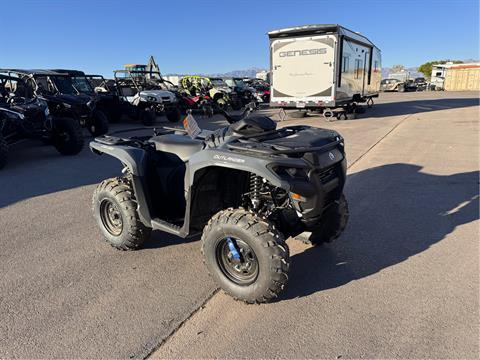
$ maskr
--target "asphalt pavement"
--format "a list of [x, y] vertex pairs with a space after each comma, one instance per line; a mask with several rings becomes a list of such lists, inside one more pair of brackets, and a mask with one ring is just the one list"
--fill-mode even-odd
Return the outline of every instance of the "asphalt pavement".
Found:
[[[271, 304], [250, 306], [233, 300], [217, 289], [203, 266], [198, 239], [184, 240], [156, 231], [143, 250], [132, 252], [116, 251], [103, 241], [91, 214], [91, 197], [95, 187], [101, 180], [118, 174], [121, 166], [112, 158], [92, 154], [86, 148], [78, 157], [61, 157], [51, 147], [27, 142], [14, 147], [9, 164], [0, 174], [0, 358], [140, 358], [151, 354], [160, 358], [260, 358], [479, 358], [479, 223], [478, 219], [479, 121], [478, 93], [425, 93], [382, 94], [377, 104], [358, 119], [327, 122], [320, 115], [281, 122], [280, 126], [300, 123], [337, 129], [345, 138], [350, 167], [346, 190], [351, 212], [350, 223], [341, 238], [331, 245], [313, 248], [292, 239], [288, 240], [292, 255], [291, 274], [288, 288], [279, 300]], [[198, 117], [200, 127], [212, 129], [227, 124], [218, 116], [213, 119]], [[277, 118], [278, 111], [263, 110]]]

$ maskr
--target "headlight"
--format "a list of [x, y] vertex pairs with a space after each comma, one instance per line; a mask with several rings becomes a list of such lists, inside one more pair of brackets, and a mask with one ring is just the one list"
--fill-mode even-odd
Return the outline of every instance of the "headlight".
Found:
[[276, 174], [282, 177], [286, 177], [288, 178], [305, 180], [308, 179], [308, 168], [292, 167], [288, 167], [276, 166], [271, 169], [276, 173]]
[[66, 103], [62, 103], [62, 104], [66, 109], [70, 109], [72, 106], [70, 104]]
[[308, 173], [307, 175], [306, 169], [300, 168], [285, 168], [286, 173], [287, 173], [293, 178], [300, 179], [304, 179], [308, 178]]
[[341, 136], [339, 135], [335, 137], [335, 140], [338, 141], [340, 146], [344, 147], [344, 138]]

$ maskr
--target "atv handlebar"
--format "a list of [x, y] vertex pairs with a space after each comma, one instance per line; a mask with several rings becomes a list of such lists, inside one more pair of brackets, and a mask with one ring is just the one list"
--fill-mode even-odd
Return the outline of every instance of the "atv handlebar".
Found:
[[230, 124], [240, 121], [249, 116], [251, 112], [255, 111], [257, 108], [257, 106], [255, 102], [251, 102], [246, 105], [246, 106], [245, 110], [239, 115], [234, 115], [230, 114], [224, 110], [222, 109], [221, 108], [221, 112], [229, 123]]

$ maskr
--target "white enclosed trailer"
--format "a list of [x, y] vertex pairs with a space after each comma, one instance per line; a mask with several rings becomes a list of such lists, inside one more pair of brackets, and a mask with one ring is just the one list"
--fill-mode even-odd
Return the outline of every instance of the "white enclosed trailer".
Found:
[[309, 25], [276, 30], [268, 33], [270, 42], [271, 86], [271, 99], [270, 106], [282, 108], [295, 108], [318, 109], [333, 108], [368, 101], [379, 94], [381, 78], [381, 52], [375, 45], [364, 36], [336, 24], [322, 24], [320, 25]]

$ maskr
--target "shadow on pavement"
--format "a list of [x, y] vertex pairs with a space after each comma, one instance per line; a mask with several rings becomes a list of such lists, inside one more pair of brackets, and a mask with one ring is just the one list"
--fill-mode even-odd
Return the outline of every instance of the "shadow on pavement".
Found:
[[[154, 249], [158, 249], [181, 244], [185, 244], [193, 242], [198, 242], [201, 238], [201, 234], [195, 234], [191, 236], [184, 238], [174, 235], [160, 231], [153, 231], [150, 239], [144, 243], [142, 248], [136, 251], [141, 251]], [[201, 254], [198, 255], [201, 256]]]
[[349, 176], [347, 193], [350, 209], [350, 221], [344, 234], [332, 244], [310, 248], [301, 253], [292, 256], [290, 276], [288, 287], [279, 300], [307, 296], [323, 290], [339, 287], [352, 281], [366, 277], [403, 261], [426, 250], [431, 246], [442, 240], [458, 226], [472, 222], [479, 218], [479, 200], [478, 193], [479, 175], [476, 171], [443, 176], [424, 173], [420, 166], [405, 164], [391, 164], [362, 171]]
[[63, 156], [57, 153], [53, 147], [35, 143], [25, 143], [12, 149], [6, 167], [0, 171], [0, 208], [34, 197], [98, 183], [106, 178], [120, 175], [121, 163], [109, 156], [100, 156], [92, 154], [87, 147], [79, 154], [75, 156]]
[[[92, 154], [87, 145], [93, 138], [86, 134], [85, 139], [85, 149], [79, 154], [75, 156], [63, 156], [58, 153], [53, 146], [43, 144], [39, 141], [28, 140], [11, 146], [6, 167], [0, 170], [0, 208], [7, 206], [26, 199], [93, 184], [97, 184], [107, 178], [120, 175], [121, 165], [119, 161], [107, 155], [100, 156]], [[141, 124], [123, 122], [111, 126], [110, 133], [121, 132], [116, 135], [120, 137], [153, 135], [152, 129], [146, 128]], [[213, 130], [227, 124], [223, 116], [216, 115], [215, 117], [198, 116], [196, 118], [202, 128]], [[169, 126], [182, 127], [181, 123], [173, 124], [164, 120], [156, 122], [155, 126]], [[125, 131], [130, 129], [138, 129], [135, 131]]]
[[423, 99], [408, 101], [402, 101], [376, 104], [371, 108], [366, 110], [366, 114], [360, 114], [359, 118], [371, 117], [376, 118], [378, 117], [383, 118], [391, 116], [396, 116], [421, 113], [450, 109], [462, 108], [480, 105], [480, 99], [478, 98], [454, 98], [432, 99]]

